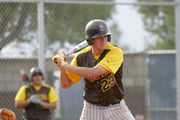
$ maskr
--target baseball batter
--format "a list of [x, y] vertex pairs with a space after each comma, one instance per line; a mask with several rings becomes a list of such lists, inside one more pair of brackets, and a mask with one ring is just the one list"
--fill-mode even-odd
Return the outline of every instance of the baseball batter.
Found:
[[121, 49], [115, 46], [107, 43], [111, 41], [111, 34], [107, 25], [104, 21], [99, 19], [89, 21], [85, 28], [86, 38], [87, 41], [90, 46], [82, 50], [75, 56], [70, 65], [66, 61], [66, 56], [64, 52], [53, 57], [60, 57], [59, 61], [57, 65], [59, 68], [61, 73], [60, 76], [60, 80], [61, 84], [64, 89], [68, 88], [74, 83], [78, 83], [81, 78], [84, 78], [84, 105], [80, 119], [81, 120], [135, 120], [132, 114], [128, 108], [124, 100], [123, 101], [124, 91], [122, 81], [123, 57], [123, 53]]

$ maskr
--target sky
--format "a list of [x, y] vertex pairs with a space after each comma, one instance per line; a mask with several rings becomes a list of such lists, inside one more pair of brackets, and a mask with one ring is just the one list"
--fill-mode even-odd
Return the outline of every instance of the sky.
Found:
[[144, 29], [144, 27], [141, 16], [137, 11], [137, 8], [132, 7], [134, 6], [124, 5], [120, 5], [116, 6], [117, 13], [113, 14], [113, 20], [117, 22], [119, 26], [120, 31], [122, 32], [121, 41], [123, 44], [127, 44], [130, 48], [130, 51], [135, 51], [137, 52], [142, 51], [144, 50], [145, 38], [146, 36], [147, 38], [148, 34]]

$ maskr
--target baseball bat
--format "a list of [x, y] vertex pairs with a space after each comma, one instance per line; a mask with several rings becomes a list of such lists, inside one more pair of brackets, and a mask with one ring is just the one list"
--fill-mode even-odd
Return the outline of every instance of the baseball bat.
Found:
[[28, 76], [25, 72], [24, 69], [21, 69], [20, 72], [22, 80], [24, 81], [26, 85], [28, 85], [29, 88], [32, 93], [33, 93], [33, 91], [30, 85], [31, 83], [31, 82]]
[[[88, 46], [87, 40], [84, 40], [84, 41], [75, 46], [71, 51], [66, 54], [67, 57], [73, 54], [78, 52], [84, 48]], [[53, 61], [53, 62], [57, 64], [58, 60], [58, 58], [54, 58]]]

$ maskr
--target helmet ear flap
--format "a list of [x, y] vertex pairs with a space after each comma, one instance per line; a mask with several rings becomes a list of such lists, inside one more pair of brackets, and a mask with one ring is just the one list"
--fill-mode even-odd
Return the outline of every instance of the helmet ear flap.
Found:
[[108, 35], [108, 42], [111, 42], [111, 35]]
[[86, 36], [87, 43], [90, 45], [92, 45], [94, 41], [93, 38], [88, 37], [90, 36]]

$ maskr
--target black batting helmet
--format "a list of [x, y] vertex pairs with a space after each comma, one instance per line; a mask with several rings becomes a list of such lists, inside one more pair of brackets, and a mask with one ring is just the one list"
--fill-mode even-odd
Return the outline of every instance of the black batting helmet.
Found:
[[32, 67], [34, 68], [31, 68], [29, 75], [30, 73], [30, 79], [32, 82], [32, 77], [37, 74], [42, 75], [43, 78], [43, 73], [40, 68], [36, 67]]
[[86, 39], [89, 45], [92, 45], [93, 43], [93, 38], [101, 37], [106, 35], [108, 36], [108, 40], [110, 43], [111, 39], [111, 34], [108, 27], [107, 28], [107, 24], [105, 23], [106, 22], [100, 19], [95, 19], [93, 20], [92, 20], [87, 24], [85, 29]]

